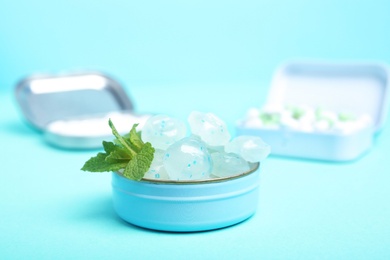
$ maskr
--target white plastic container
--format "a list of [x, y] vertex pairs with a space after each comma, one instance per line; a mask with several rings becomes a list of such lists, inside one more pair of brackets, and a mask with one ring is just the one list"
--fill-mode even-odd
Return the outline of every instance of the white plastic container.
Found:
[[370, 126], [351, 133], [319, 132], [305, 132], [284, 128], [273, 129], [264, 127], [247, 127], [243, 121], [239, 121], [237, 125], [237, 135], [258, 135], [272, 147], [272, 154], [276, 155], [333, 161], [349, 161], [360, 157], [372, 147], [373, 140], [383, 127], [387, 112], [388, 104], [388, 94], [390, 75], [388, 65], [377, 63], [339, 63], [295, 61], [286, 63], [279, 68], [274, 75], [269, 94], [265, 106], [282, 107], [286, 105], [306, 105], [312, 107], [322, 107], [337, 113], [348, 111], [357, 115], [368, 114], [374, 123]]

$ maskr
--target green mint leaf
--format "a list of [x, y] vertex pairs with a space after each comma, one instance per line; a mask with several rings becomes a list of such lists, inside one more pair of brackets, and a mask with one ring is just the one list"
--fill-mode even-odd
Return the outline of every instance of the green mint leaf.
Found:
[[129, 140], [131, 144], [135, 146], [138, 151], [140, 151], [142, 147], [143, 147], [145, 143], [142, 140], [139, 133], [137, 133], [136, 128], [139, 125], [135, 123], [130, 131], [129, 136]]
[[126, 152], [123, 148], [119, 147], [118, 146], [117, 150], [113, 151], [107, 156], [105, 160], [108, 162], [113, 163], [125, 162], [128, 163], [133, 157]]
[[113, 163], [123, 162], [127, 162], [132, 158], [130, 154], [128, 154], [126, 150], [122, 147], [113, 143], [114, 142], [109, 142], [103, 141], [103, 145], [104, 149], [107, 154], [107, 157], [104, 159], [108, 162]]
[[109, 120], [109, 125], [112, 130], [112, 134], [117, 138], [112, 142], [103, 141], [103, 146], [105, 153], [99, 153], [94, 157], [90, 158], [84, 165], [81, 170], [86, 171], [94, 172], [117, 171], [124, 169], [123, 174], [124, 177], [135, 180], [141, 180], [149, 169], [154, 157], [155, 150], [150, 143], [144, 143], [141, 138], [139, 133], [135, 130], [138, 124], [134, 124], [128, 135], [124, 136], [121, 136], [116, 129], [111, 120]]
[[128, 162], [114, 162], [116, 163], [108, 162], [106, 159], [108, 155], [109, 154], [103, 153], [99, 153], [94, 157], [90, 158], [84, 165], [84, 166], [80, 169], [84, 171], [95, 172], [100, 172], [117, 171], [117, 170], [125, 168], [127, 166]]
[[108, 154], [115, 150], [117, 146], [118, 145], [116, 145], [112, 142], [103, 141], [103, 143], [102, 141], [103, 147], [106, 153]]
[[131, 156], [135, 156], [136, 154], [136, 152], [131, 148], [127, 142], [118, 132], [112, 122], [110, 118], [109, 121], [109, 125], [112, 130], [113, 135], [114, 135], [119, 143], [120, 144], [122, 145]]
[[130, 160], [123, 173], [124, 176], [130, 179], [135, 180], [141, 180], [149, 169], [154, 157], [154, 154], [155, 150], [148, 141], [142, 147], [139, 153]]
[[[144, 144], [144, 143], [141, 138], [140, 133], [136, 131], [136, 126], [137, 128], [138, 124], [134, 124], [132, 128], [129, 133], [122, 136], [122, 137], [126, 142], [129, 147], [134, 151], [138, 153], [141, 149]], [[121, 145], [120, 141], [117, 139], [115, 139], [114, 142], [119, 145]]]

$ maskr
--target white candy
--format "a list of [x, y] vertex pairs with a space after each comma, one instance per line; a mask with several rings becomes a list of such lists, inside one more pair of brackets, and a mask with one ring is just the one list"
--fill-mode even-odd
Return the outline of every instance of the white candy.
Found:
[[313, 123], [311, 122], [302, 122], [301, 124], [300, 122], [299, 129], [300, 131], [305, 132], [313, 132], [314, 130]]
[[260, 137], [248, 136], [238, 136], [225, 146], [225, 151], [228, 153], [234, 153], [240, 156], [245, 160], [249, 162], [260, 162], [264, 160], [270, 153], [271, 149], [269, 145], [264, 142]]
[[293, 118], [291, 112], [289, 111], [283, 111], [281, 115], [281, 124], [282, 126], [287, 128], [299, 130], [300, 129], [300, 125], [299, 121]]
[[206, 143], [211, 146], [219, 146], [224, 145], [229, 142], [231, 137], [226, 125], [223, 121], [213, 114], [211, 113], [203, 113], [195, 111], [189, 115], [188, 120], [192, 133], [193, 134], [198, 136]]
[[357, 131], [361, 130], [361, 129], [370, 127], [372, 125], [372, 121], [370, 116], [366, 114], [364, 114], [357, 119], [353, 119], [345, 121], [337, 121], [334, 126], [333, 129], [336, 133], [346, 134], [350, 134]]
[[256, 108], [251, 108], [247, 111], [246, 118], [249, 120], [251, 120], [259, 117], [260, 113], [260, 111]]
[[211, 156], [213, 164], [212, 173], [210, 173], [214, 176], [221, 177], [226, 177], [241, 174], [246, 172], [250, 170], [249, 164], [243, 159], [237, 155], [232, 153], [218, 152], [216, 152], [211, 154]]
[[356, 131], [357, 129], [356, 125], [357, 126], [355, 122], [336, 122], [333, 128], [333, 129], [336, 133], [345, 134], [349, 134]]
[[306, 122], [312, 124], [316, 119], [316, 115], [314, 109], [308, 108], [307, 108], [302, 116], [299, 120], [301, 122]]
[[157, 115], [149, 118], [146, 122], [142, 129], [141, 137], [144, 142], [150, 142], [154, 148], [165, 150], [172, 144], [180, 140], [186, 136], [187, 132], [187, 128], [184, 122], [174, 118], [169, 117], [165, 115]]
[[[265, 107], [261, 110], [256, 111], [252, 107], [247, 114], [246, 119], [242, 124], [243, 126], [248, 128], [271, 129], [282, 129], [299, 131], [304, 132], [323, 132], [349, 134], [372, 125], [372, 119], [368, 114], [364, 114], [356, 119], [353, 114], [343, 113], [338, 114], [334, 112], [324, 110], [320, 108], [314, 109], [306, 105], [302, 105], [300, 106], [289, 106], [282, 108], [278, 106], [269, 106]], [[273, 120], [272, 117], [276, 118], [280, 115], [280, 120]], [[265, 118], [261, 118], [263, 114]], [[255, 115], [259, 115], [256, 118]]]
[[314, 130], [313, 127], [313, 123], [315, 119], [315, 114], [313, 109], [307, 106], [302, 105], [304, 106], [295, 107], [291, 107], [287, 109], [282, 112], [281, 124], [286, 128], [288, 128], [299, 131], [307, 132], [311, 132]]
[[331, 125], [329, 121], [324, 119], [322, 119], [317, 121], [316, 121], [314, 126], [316, 130], [326, 132], [324, 131], [329, 131], [331, 127]]
[[163, 162], [164, 154], [165, 156], [165, 151], [157, 149], [155, 149], [154, 157], [148, 172], [145, 173], [144, 178], [153, 179], [169, 180], [169, 177], [164, 167]]
[[317, 111], [317, 118], [318, 120], [325, 119], [329, 121], [330, 123], [334, 123], [334, 122], [338, 121], [338, 117], [336, 113], [329, 111]]
[[266, 128], [268, 126], [264, 126], [264, 125], [260, 119], [258, 118], [252, 118], [250, 119], [245, 121], [245, 122], [244, 126], [248, 128], [264, 128], [262, 127]]
[[201, 141], [197, 138], [193, 136], [189, 136], [175, 143], [168, 148], [165, 153], [163, 161], [164, 161], [164, 166], [171, 180], [194, 180], [208, 178], [210, 174], [212, 165], [210, 155], [206, 148], [206, 144]]

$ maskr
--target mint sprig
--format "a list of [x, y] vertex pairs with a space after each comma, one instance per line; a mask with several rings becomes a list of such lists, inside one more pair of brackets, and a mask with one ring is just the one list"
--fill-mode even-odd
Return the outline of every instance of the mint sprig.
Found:
[[155, 150], [149, 142], [144, 143], [141, 138], [139, 133], [135, 130], [138, 124], [134, 124], [128, 135], [122, 136], [119, 134], [111, 120], [108, 121], [109, 125], [115, 138], [114, 142], [103, 141], [104, 153], [100, 152], [96, 156], [91, 158], [87, 161], [85, 163], [81, 170], [92, 172], [102, 172], [123, 170], [123, 176], [133, 180], [141, 180], [149, 169], [154, 157]]

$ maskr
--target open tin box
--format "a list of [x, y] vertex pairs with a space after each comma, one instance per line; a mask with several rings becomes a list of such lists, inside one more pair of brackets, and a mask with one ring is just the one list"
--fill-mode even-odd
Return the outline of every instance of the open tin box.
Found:
[[25, 78], [16, 86], [15, 91], [16, 99], [24, 116], [31, 125], [43, 133], [44, 139], [50, 144], [61, 148], [82, 149], [101, 148], [103, 140], [112, 140], [111, 130], [108, 125], [108, 119], [111, 118], [115, 123], [118, 122], [118, 131], [123, 134], [128, 132], [131, 127], [134, 123], [138, 123], [142, 125], [150, 115], [141, 115], [134, 113], [133, 104], [119, 83], [113, 79], [101, 73], [86, 73], [82, 74], [72, 74], [37, 76], [33, 76]]
[[275, 129], [264, 127], [249, 127], [245, 125], [245, 121], [239, 121], [236, 127], [237, 135], [258, 135], [272, 147], [272, 154], [284, 156], [332, 161], [349, 161], [360, 157], [372, 147], [374, 138], [382, 128], [387, 114], [390, 79], [389, 69], [385, 64], [377, 63], [341, 63], [292, 61], [282, 65], [276, 72], [273, 78], [270, 91], [265, 106], [306, 105], [313, 107], [323, 107], [331, 111], [338, 113], [347, 111], [356, 115], [368, 114], [373, 122], [370, 126], [348, 134], [329, 132], [306, 132], [284, 128]]
[[[183, 181], [155, 180], [144, 178], [138, 182], [125, 178], [118, 172], [112, 172], [112, 189], [114, 209], [121, 218], [130, 223], [142, 227], [158, 230], [178, 232], [186, 232], [210, 230], [230, 226], [245, 220], [253, 215], [257, 209], [259, 192], [260, 164], [250, 164], [250, 170], [230, 177], [203, 180]], [[127, 134], [135, 122], [140, 124], [138, 130], [142, 130], [142, 124], [151, 116], [147, 115], [138, 115], [134, 113], [132, 103], [120, 85], [112, 79], [100, 73], [90, 73], [26, 78], [19, 83], [15, 90], [16, 98], [25, 117], [33, 126], [42, 131], [47, 142], [58, 147], [75, 149], [102, 148], [102, 140], [113, 140], [112, 134], [107, 122], [110, 117], [121, 134]]]

